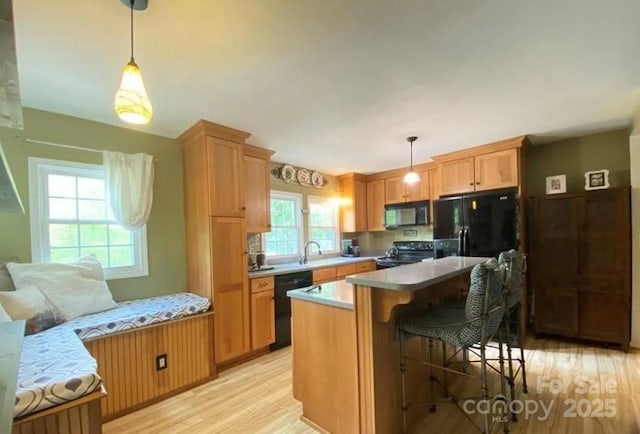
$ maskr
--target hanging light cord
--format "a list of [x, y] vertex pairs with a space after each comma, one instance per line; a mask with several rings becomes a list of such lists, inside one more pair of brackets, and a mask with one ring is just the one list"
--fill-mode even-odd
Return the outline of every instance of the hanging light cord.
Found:
[[410, 150], [411, 154], [410, 159], [410, 171], [414, 172], [413, 171], [413, 154], [412, 150], [413, 146], [413, 141], [411, 141], [410, 144]]
[[135, 0], [130, 0], [130, 31], [131, 53], [131, 57], [130, 62], [131, 62], [135, 63], [134, 58], [134, 42], [133, 17], [133, 13]]

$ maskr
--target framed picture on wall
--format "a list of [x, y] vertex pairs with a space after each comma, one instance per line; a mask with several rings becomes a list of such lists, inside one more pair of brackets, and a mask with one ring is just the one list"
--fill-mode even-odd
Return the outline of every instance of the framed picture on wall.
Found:
[[566, 193], [566, 175], [558, 175], [550, 176], [546, 177], [546, 194], [553, 194]]
[[585, 173], [585, 190], [590, 190], [605, 189], [610, 187], [609, 178], [609, 171], [606, 169], [601, 169], [603, 170], [589, 171]]

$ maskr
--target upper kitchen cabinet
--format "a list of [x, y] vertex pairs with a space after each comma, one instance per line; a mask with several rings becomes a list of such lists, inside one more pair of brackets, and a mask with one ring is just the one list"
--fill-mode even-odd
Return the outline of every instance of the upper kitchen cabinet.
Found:
[[247, 232], [252, 233], [257, 233], [270, 232], [271, 228], [270, 201], [270, 158], [274, 152], [249, 145], [244, 145], [244, 172], [245, 200], [246, 206], [245, 215]]
[[243, 144], [213, 137], [207, 137], [207, 159], [209, 170], [209, 194], [210, 216], [242, 217], [245, 213], [243, 159]]
[[441, 180], [442, 188], [441, 192], [443, 195], [469, 192], [470, 191], [474, 191], [474, 157], [469, 157], [445, 162], [441, 163], [439, 169], [441, 176]]
[[362, 232], [367, 231], [367, 188], [364, 176], [359, 174], [352, 173], [338, 177], [339, 188], [342, 198], [345, 199], [340, 211], [341, 215], [342, 228], [342, 232]]
[[376, 181], [367, 182], [366, 188], [367, 196], [367, 231], [385, 231], [384, 222], [385, 188], [385, 180], [378, 180]]
[[449, 195], [520, 186], [522, 177], [523, 157], [523, 149], [528, 142], [525, 136], [518, 137], [433, 157], [438, 164], [439, 178], [440, 183], [439, 190], [439, 195]]
[[426, 200], [430, 199], [429, 178], [429, 170], [421, 170], [415, 169], [420, 177], [420, 181], [414, 184], [408, 185], [403, 182], [404, 173], [409, 168], [398, 171], [394, 171], [394, 175], [384, 178], [385, 192], [385, 203], [388, 204]]
[[[195, 195], [194, 201], [200, 202], [193, 207], [207, 206], [207, 216], [243, 217], [245, 213], [244, 166], [243, 152], [245, 140], [249, 137], [249, 133], [201, 120], [196, 123], [179, 137], [183, 151], [183, 158], [185, 190], [188, 202], [191, 195]], [[187, 214], [189, 211], [189, 204], [187, 204]]]

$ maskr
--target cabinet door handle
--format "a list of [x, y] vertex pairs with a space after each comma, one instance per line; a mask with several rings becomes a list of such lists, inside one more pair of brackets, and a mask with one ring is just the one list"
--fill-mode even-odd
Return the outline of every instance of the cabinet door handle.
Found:
[[474, 183], [477, 185], [480, 185], [480, 182], [478, 181]]
[[469, 185], [472, 186], [475, 184], [472, 182], [470, 182]]
[[241, 210], [244, 210], [242, 211], [246, 210], [246, 208], [244, 205], [242, 208], [241, 206]]

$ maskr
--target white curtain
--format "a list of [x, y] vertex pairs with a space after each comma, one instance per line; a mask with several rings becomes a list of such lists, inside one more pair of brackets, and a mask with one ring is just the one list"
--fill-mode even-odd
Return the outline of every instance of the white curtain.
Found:
[[154, 173], [153, 156], [141, 153], [133, 154], [128, 154], [117, 152], [103, 151], [103, 162], [105, 169], [105, 179], [107, 187], [108, 200], [117, 221], [127, 230], [136, 230], [142, 227], [147, 223], [152, 206]]

